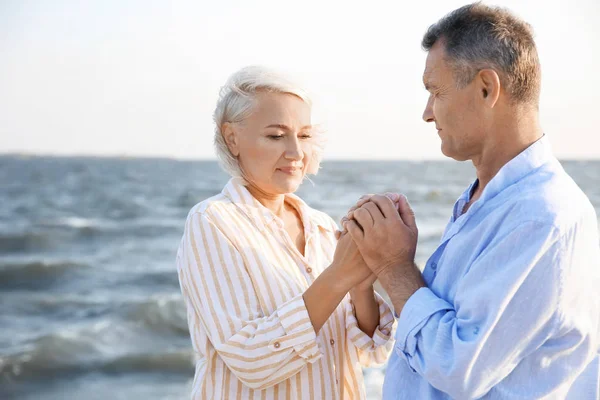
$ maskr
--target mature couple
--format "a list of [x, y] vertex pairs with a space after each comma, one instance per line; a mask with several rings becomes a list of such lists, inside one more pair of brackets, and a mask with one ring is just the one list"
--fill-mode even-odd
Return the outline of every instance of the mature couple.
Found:
[[[306, 174], [317, 173], [321, 156], [320, 139], [311, 124], [311, 104], [305, 93], [280, 75], [261, 68], [245, 68], [233, 75], [223, 88], [214, 114], [216, 148], [223, 165], [232, 176], [222, 193], [196, 205], [189, 214], [177, 258], [179, 278], [187, 307], [190, 332], [197, 357], [193, 399], [361, 399], [365, 397], [361, 367], [388, 361], [383, 399], [597, 399], [599, 394], [600, 255], [597, 221], [592, 205], [555, 158], [539, 125], [540, 66], [530, 27], [507, 11], [476, 3], [456, 10], [429, 28], [421, 43], [428, 52], [423, 78], [430, 96], [422, 118], [436, 125], [444, 154], [456, 160], [472, 160], [478, 177], [456, 202], [441, 242], [421, 272], [414, 263], [418, 232], [414, 214], [404, 195], [364, 195], [343, 220], [340, 232], [330, 217], [307, 206], [295, 193]], [[377, 278], [391, 299], [394, 312], [372, 288]]]

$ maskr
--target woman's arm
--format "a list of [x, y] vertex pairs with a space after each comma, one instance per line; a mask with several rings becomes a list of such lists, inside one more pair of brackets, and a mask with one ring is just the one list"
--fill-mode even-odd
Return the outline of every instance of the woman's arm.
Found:
[[199, 213], [194, 213], [189, 216], [178, 256], [178, 269], [181, 287], [186, 302], [196, 315], [214, 347], [233, 374], [251, 389], [263, 389], [277, 384], [295, 375], [309, 363], [313, 363], [322, 356], [317, 344], [316, 334], [352, 286], [370, 274], [370, 270], [358, 268], [354, 260], [359, 253], [350, 237], [336, 250], [336, 256], [330, 268], [320, 276], [307, 291], [282, 304], [270, 315], [260, 315], [258, 297], [246, 268], [244, 258], [227, 237], [207, 215]]
[[[321, 274], [305, 292], [303, 297], [314, 329], [317, 333], [349, 291], [358, 284], [370, 278], [371, 274], [350, 235], [344, 235], [337, 244], [332, 264]], [[360, 299], [361, 307], [370, 305], [366, 300]], [[373, 297], [372, 300], [375, 305], [378, 320], [378, 309]], [[378, 323], [375, 323], [374, 331]]]
[[373, 275], [364, 282], [356, 286], [350, 290], [350, 297], [354, 306], [356, 319], [357, 319], [359, 328], [371, 338], [379, 324], [380, 317], [379, 306], [375, 299], [375, 292], [373, 286], [373, 282], [377, 277]]

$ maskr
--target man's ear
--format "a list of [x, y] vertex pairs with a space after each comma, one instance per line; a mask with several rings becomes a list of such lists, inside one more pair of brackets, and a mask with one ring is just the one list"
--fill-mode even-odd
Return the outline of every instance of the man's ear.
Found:
[[496, 71], [492, 69], [483, 69], [477, 74], [477, 79], [478, 89], [480, 90], [482, 99], [485, 101], [490, 108], [493, 108], [497, 102], [500, 95], [501, 85], [499, 77]]
[[239, 146], [238, 135], [237, 131], [231, 123], [225, 122], [222, 127], [221, 132], [226, 143], [228, 148], [233, 156], [236, 157], [239, 155]]

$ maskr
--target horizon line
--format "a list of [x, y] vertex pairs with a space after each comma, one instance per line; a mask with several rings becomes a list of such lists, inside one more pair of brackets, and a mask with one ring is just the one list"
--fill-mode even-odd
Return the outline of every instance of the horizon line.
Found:
[[[166, 160], [188, 162], [200, 161], [203, 162], [218, 162], [218, 157], [183, 157], [175, 156], [153, 155], [109, 154], [89, 154], [83, 153], [61, 154], [57, 154], [38, 152], [16, 152], [10, 151], [6, 152], [0, 151], [0, 157], [29, 158], [85, 158], [133, 160], [137, 159], [142, 160]], [[394, 158], [382, 157], [384, 158], [369, 158], [365, 157], [343, 158], [334, 157], [322, 160], [322, 163], [333, 162], [345, 162], [354, 161], [358, 162], [363, 161], [369, 162], [376, 161], [405, 161], [410, 162], [433, 161], [439, 162], [452, 161], [457, 161], [443, 155], [439, 157], [405, 158], [404, 157]], [[600, 161], [600, 156], [592, 157], [556, 157], [561, 161]]]

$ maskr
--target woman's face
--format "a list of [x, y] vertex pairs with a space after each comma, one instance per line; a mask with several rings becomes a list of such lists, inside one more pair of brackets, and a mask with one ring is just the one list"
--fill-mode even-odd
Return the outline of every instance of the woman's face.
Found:
[[233, 155], [237, 157], [246, 179], [264, 193], [274, 195], [290, 193], [295, 192], [301, 183], [312, 158], [312, 140], [311, 111], [310, 106], [298, 97], [290, 94], [259, 92], [256, 97], [256, 104], [252, 114], [240, 123], [227, 125], [224, 129], [225, 138]]

